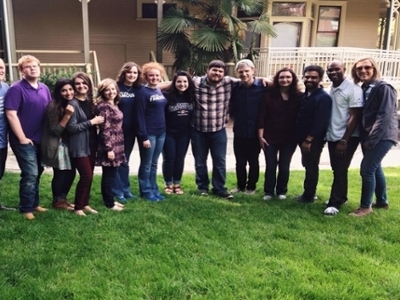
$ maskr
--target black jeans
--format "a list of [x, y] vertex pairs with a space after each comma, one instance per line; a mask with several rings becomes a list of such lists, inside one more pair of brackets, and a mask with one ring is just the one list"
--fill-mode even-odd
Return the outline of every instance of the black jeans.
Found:
[[[304, 191], [302, 195], [302, 198], [307, 201], [312, 201], [316, 193], [317, 186], [319, 178], [319, 166], [320, 158], [325, 142], [317, 139], [313, 139], [311, 146], [311, 151], [307, 153], [302, 150], [302, 164], [305, 169], [305, 177], [303, 187], [304, 187]], [[298, 144], [301, 147], [302, 142]]]
[[59, 201], [64, 200], [66, 199], [69, 192], [74, 181], [76, 175], [76, 171], [74, 167], [70, 170], [60, 170], [57, 168], [53, 168], [53, 178], [51, 184], [53, 197], [53, 201]]
[[351, 163], [354, 154], [359, 144], [360, 139], [357, 137], [351, 137], [347, 143], [347, 151], [342, 155], [335, 153], [336, 146], [340, 142], [328, 142], [328, 146], [331, 166], [333, 173], [333, 182], [331, 187], [331, 191], [329, 201], [327, 207], [334, 207], [339, 209], [341, 205], [347, 201], [348, 183], [348, 169]]
[[102, 195], [104, 204], [107, 208], [112, 208], [114, 205], [114, 197], [112, 189], [115, 179], [117, 172], [117, 167], [110, 167], [102, 166], [101, 190]]
[[[233, 144], [234, 148], [234, 153], [236, 160], [236, 166], [237, 188], [241, 190], [247, 189], [248, 190], [255, 190], [259, 177], [259, 159], [260, 147], [258, 138], [246, 138], [238, 137], [234, 136]], [[246, 168], [248, 162], [249, 167], [248, 178], [247, 175], [247, 170]]]
[[[290, 165], [293, 154], [296, 149], [296, 142], [292, 141], [279, 145], [272, 145], [266, 146], [264, 151], [265, 153], [266, 165], [264, 187], [264, 191], [265, 195], [273, 196], [276, 188], [276, 195], [286, 195], [290, 172]], [[278, 176], [276, 176], [277, 166], [278, 168]]]

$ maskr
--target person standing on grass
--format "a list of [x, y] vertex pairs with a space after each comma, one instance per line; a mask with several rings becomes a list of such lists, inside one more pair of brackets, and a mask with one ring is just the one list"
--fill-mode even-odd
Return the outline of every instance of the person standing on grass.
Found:
[[126, 203], [128, 199], [133, 199], [137, 197], [132, 192], [129, 179], [129, 161], [135, 142], [136, 137], [135, 134], [135, 102], [137, 93], [142, 86], [141, 81], [141, 67], [133, 62], [127, 62], [122, 67], [117, 76], [117, 82], [120, 93], [120, 99], [118, 106], [123, 114], [123, 120], [122, 127], [124, 138], [124, 149], [126, 161], [122, 162], [117, 169], [117, 171], [113, 187], [113, 193], [117, 200], [122, 203]]
[[228, 119], [229, 101], [230, 101], [232, 89], [237, 85], [240, 80], [225, 75], [226, 67], [225, 63], [219, 60], [213, 60], [208, 64], [206, 75], [201, 77], [194, 77], [195, 91], [196, 98], [195, 98], [192, 123], [193, 127], [192, 132], [192, 151], [195, 159], [196, 181], [198, 190], [201, 195], [207, 195], [210, 181], [208, 175], [207, 160], [208, 154], [210, 151], [213, 164], [212, 179], [213, 193], [218, 196], [229, 200], [233, 198], [232, 194], [228, 192], [225, 186], [226, 176], [226, 157], [227, 141], [226, 126]]
[[174, 193], [180, 195], [185, 194], [181, 187], [181, 181], [184, 168], [185, 159], [190, 140], [191, 128], [191, 123], [193, 108], [194, 96], [194, 84], [189, 73], [182, 71], [178, 71], [174, 76], [171, 85], [168, 90], [163, 92], [168, 102], [166, 109], [166, 136], [163, 151], [163, 163], [162, 167], [165, 184], [165, 193], [170, 194]]
[[[274, 76], [272, 88], [268, 89], [263, 98], [259, 109], [258, 120], [258, 133], [260, 144], [264, 151], [266, 163], [263, 200], [270, 200], [276, 194], [280, 200], [284, 200], [288, 191], [288, 184], [290, 173], [290, 164], [297, 145], [294, 136], [294, 132], [296, 124], [296, 119], [299, 109], [300, 101], [303, 95], [299, 90], [298, 85], [298, 79], [295, 73], [290, 68], [282, 68]], [[277, 167], [279, 171], [276, 176]]]
[[343, 204], [347, 202], [348, 180], [348, 169], [354, 154], [359, 144], [359, 123], [361, 116], [363, 104], [363, 96], [361, 87], [344, 77], [346, 69], [341, 61], [331, 61], [327, 67], [327, 74], [332, 83], [330, 91], [330, 95], [332, 99], [332, 110], [327, 135], [330, 162], [333, 173], [333, 181], [329, 199], [324, 212], [325, 215], [336, 215]]
[[302, 195], [297, 198], [298, 202], [309, 203], [314, 203], [316, 196], [316, 192], [319, 176], [319, 166], [320, 158], [325, 142], [326, 134], [331, 114], [332, 101], [330, 96], [324, 90], [320, 84], [323, 78], [324, 71], [320, 66], [314, 65], [310, 65], [305, 68], [303, 72], [304, 83], [306, 87], [305, 93], [301, 99], [299, 112], [297, 117], [295, 131], [295, 138], [301, 149], [302, 159], [302, 164], [305, 169], [304, 190]]
[[47, 106], [51, 100], [50, 92], [47, 86], [39, 82], [40, 70], [40, 62], [36, 57], [29, 55], [25, 55], [20, 58], [18, 62], [18, 68], [22, 76], [22, 79], [13, 84], [8, 90], [5, 96], [5, 103], [6, 115], [11, 129], [9, 133], [10, 144], [21, 170], [19, 210], [27, 220], [31, 220], [35, 218], [33, 212], [44, 212], [48, 210], [40, 206], [39, 191], [39, 187], [40, 177], [43, 171], [41, 164], [40, 145], [41, 138], [45, 120], [45, 111]]
[[[356, 217], [363, 217], [373, 212], [372, 208], [377, 208], [388, 209], [389, 205], [386, 188], [386, 179], [381, 164], [382, 160], [391, 148], [397, 143], [398, 135], [397, 92], [392, 85], [382, 80], [376, 62], [372, 57], [358, 59], [353, 66], [351, 73], [355, 83], [362, 83], [363, 94], [365, 103], [361, 123], [361, 144], [364, 157], [361, 162], [360, 173], [362, 180], [362, 186], [360, 204], [359, 208], [349, 215]], [[372, 203], [372, 198], [375, 194], [376, 203]]]
[[73, 210], [73, 205], [68, 202], [67, 197], [76, 175], [76, 171], [71, 163], [68, 150], [69, 138], [67, 133], [66, 126], [74, 111], [73, 107], [69, 103], [74, 97], [73, 82], [69, 79], [59, 79], [55, 84], [53, 94], [53, 99], [46, 109], [46, 119], [41, 142], [41, 153], [42, 163], [46, 166], [53, 168], [53, 176], [51, 184], [53, 200], [52, 205], [53, 209], [69, 210]]
[[126, 161], [124, 150], [124, 137], [122, 128], [123, 120], [123, 115], [117, 106], [120, 99], [118, 86], [114, 80], [108, 78], [101, 81], [98, 87], [97, 101], [99, 101], [96, 108], [98, 116], [102, 116], [104, 118], [104, 122], [99, 126], [99, 141], [98, 145], [96, 163], [102, 167], [101, 191], [104, 203], [106, 207], [114, 211], [123, 211], [124, 205], [114, 201], [114, 197], [112, 192], [112, 188], [114, 183], [118, 168], [122, 163]]
[[166, 199], [160, 193], [157, 181], [157, 173], [158, 159], [162, 151], [164, 145], [166, 128], [165, 117], [165, 108], [168, 102], [161, 91], [157, 86], [160, 82], [165, 73], [163, 66], [154, 62], [150, 62], [142, 66], [143, 75], [146, 85], [138, 92], [135, 103], [137, 127], [137, 135], [141, 159], [138, 173], [140, 196], [149, 201], [155, 202]]
[[[4, 61], [0, 58], [0, 181], [3, 176], [5, 171], [5, 167], [8, 151], [8, 126], [4, 109], [4, 97], [9, 87], [7, 83], [3, 82], [5, 78], [5, 70], [6, 72]], [[0, 202], [0, 210], [15, 210], [14, 208], [10, 208], [3, 206]], [[0, 197], [1, 195], [1, 189], [0, 191]]]
[[[235, 69], [239, 76], [241, 81], [237, 86], [233, 88], [230, 103], [230, 116], [234, 122], [233, 129], [234, 137], [233, 144], [236, 163], [236, 172], [237, 186], [230, 193], [244, 192], [249, 195], [255, 194], [256, 187], [259, 177], [259, 161], [260, 145], [258, 140], [257, 123], [258, 112], [261, 100], [266, 90], [261, 79], [254, 78], [255, 70], [253, 62], [248, 59], [243, 59], [237, 63]], [[249, 163], [249, 170], [248, 175], [246, 168]]]
[[75, 98], [68, 103], [74, 108], [74, 112], [67, 125], [67, 129], [70, 136], [69, 141], [69, 147], [72, 164], [78, 172], [80, 177], [76, 187], [75, 196], [75, 209], [74, 213], [79, 216], [86, 216], [85, 212], [96, 214], [98, 212], [89, 206], [90, 192], [93, 179], [97, 146], [97, 132], [96, 125], [104, 123], [104, 117], [94, 115], [93, 91], [92, 82], [88, 75], [82, 72], [76, 72], [72, 80], [75, 92]]

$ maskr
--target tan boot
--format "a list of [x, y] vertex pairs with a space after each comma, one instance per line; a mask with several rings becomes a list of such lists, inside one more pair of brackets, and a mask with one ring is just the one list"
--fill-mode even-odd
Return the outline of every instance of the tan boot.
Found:
[[45, 212], [49, 210], [40, 206], [38, 206], [34, 208], [34, 211], [37, 212]]
[[350, 216], [357, 217], [363, 217], [368, 215], [372, 213], [373, 212], [372, 208], [368, 207], [370, 208], [361, 208], [361, 207], [357, 209], [353, 212], [349, 214]]
[[36, 218], [35, 217], [33, 213], [23, 213], [24, 218], [28, 220], [32, 220]]

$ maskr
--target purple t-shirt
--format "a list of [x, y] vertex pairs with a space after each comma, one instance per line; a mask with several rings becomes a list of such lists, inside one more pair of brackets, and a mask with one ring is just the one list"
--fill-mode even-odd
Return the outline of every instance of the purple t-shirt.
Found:
[[[45, 120], [45, 110], [51, 99], [50, 91], [46, 85], [39, 83], [37, 89], [33, 88], [24, 78], [22, 80], [15, 82], [8, 90], [5, 96], [5, 110], [13, 110], [17, 111], [17, 115], [21, 124], [22, 129], [26, 137], [39, 144], [40, 142]], [[10, 143], [20, 143], [11, 129], [9, 135]]]

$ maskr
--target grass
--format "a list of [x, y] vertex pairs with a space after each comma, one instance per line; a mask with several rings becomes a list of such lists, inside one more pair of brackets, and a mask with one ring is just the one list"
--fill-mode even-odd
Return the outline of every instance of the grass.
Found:
[[[330, 171], [321, 171], [318, 195], [320, 199], [314, 204], [300, 204], [293, 201], [294, 196], [300, 194], [304, 172], [292, 171], [288, 199], [283, 201], [274, 199], [268, 202], [262, 201], [261, 188], [255, 196], [240, 195], [230, 202], [210, 196], [206, 197], [197, 196], [193, 174], [186, 175], [182, 184], [186, 193], [182, 196], [169, 196], [167, 202], [153, 203], [137, 200], [129, 203], [124, 211], [119, 213], [106, 210], [101, 202], [99, 176], [94, 180], [91, 205], [101, 213], [83, 218], [70, 213], [52, 210], [44, 214], [38, 214], [35, 221], [25, 221], [19, 213], [0, 212], [0, 299], [196, 299], [363, 299], [400, 299], [400, 274], [398, 225], [400, 220], [399, 205], [396, 198], [400, 191], [398, 183], [400, 168], [387, 168], [388, 192], [392, 208], [388, 211], [375, 210], [369, 217], [358, 219], [346, 215], [358, 206], [360, 187], [358, 169], [350, 172], [349, 204], [342, 208], [340, 214], [334, 217], [323, 217], [323, 202], [328, 198], [332, 176]], [[17, 205], [19, 175], [7, 173], [1, 183], [3, 204]], [[41, 182], [42, 206], [50, 207], [50, 175], [44, 175]], [[229, 173], [227, 187], [234, 187], [236, 175]], [[131, 177], [133, 187], [137, 186], [136, 177]]]

